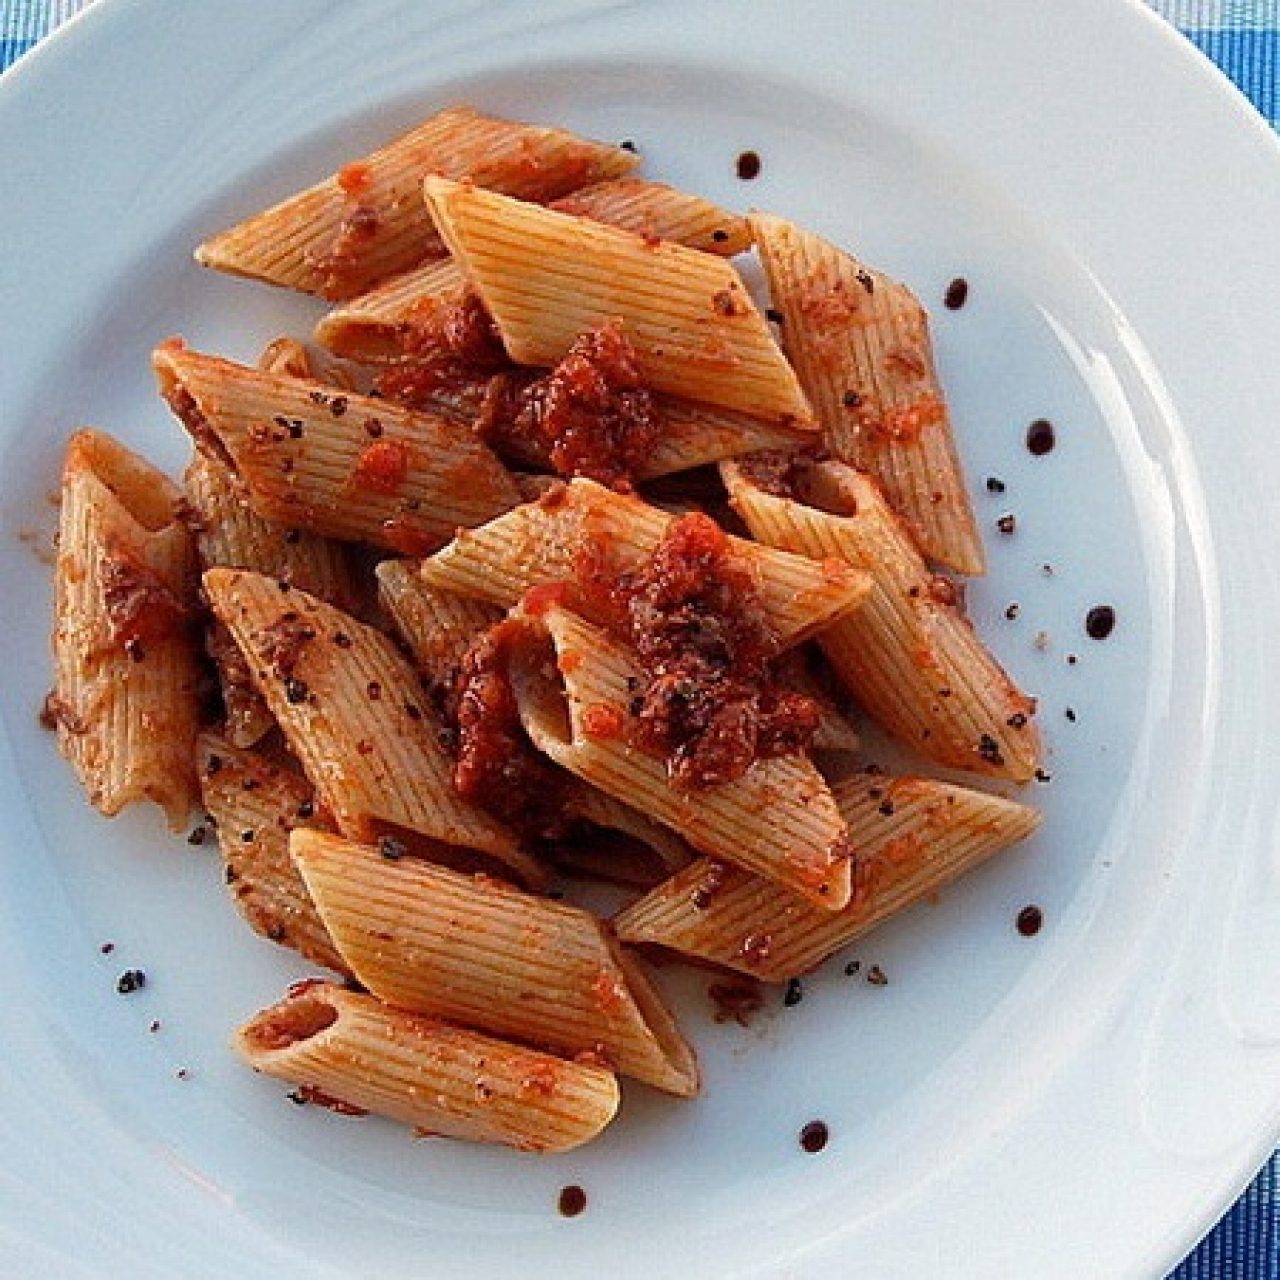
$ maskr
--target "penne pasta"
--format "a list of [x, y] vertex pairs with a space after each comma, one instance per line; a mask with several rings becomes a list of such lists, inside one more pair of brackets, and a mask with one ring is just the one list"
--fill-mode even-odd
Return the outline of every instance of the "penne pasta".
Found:
[[681, 1096], [692, 1096], [698, 1089], [697, 1061], [658, 993], [638, 965], [623, 953], [600, 920], [579, 908], [526, 894], [484, 876], [470, 877], [407, 858], [389, 865], [377, 850], [318, 832], [298, 831], [291, 839], [292, 857], [338, 947], [361, 985], [387, 1004], [412, 1012], [431, 1014], [571, 1056], [593, 1052], [619, 1072]]
[[454, 258], [443, 258], [430, 261], [388, 279], [377, 287], [330, 310], [317, 324], [314, 332], [315, 340], [334, 355], [369, 363], [393, 362], [405, 356], [405, 335], [425, 325], [444, 308], [457, 306], [468, 288], [462, 272]]
[[819, 419], [825, 444], [836, 457], [875, 476], [889, 503], [910, 528], [926, 558], [966, 574], [981, 574], [985, 566], [983, 547], [965, 485], [944, 395], [938, 378], [925, 310], [907, 287], [785, 219], [756, 212], [749, 217], [775, 306], [782, 313], [782, 344]]
[[597, 1136], [616, 1114], [619, 1098], [616, 1078], [601, 1067], [568, 1061], [418, 1015], [389, 1008], [373, 998], [323, 981], [297, 985], [285, 1000], [257, 1014], [236, 1033], [234, 1046], [254, 1070], [304, 1087], [299, 1100], [314, 1100], [348, 1113], [374, 1112], [415, 1127], [421, 1136], [439, 1136], [509, 1145], [526, 1151], [549, 1152], [569, 1150]]
[[[554, 605], [526, 621], [523, 642], [512, 649], [510, 674], [523, 727], [535, 746], [563, 768], [679, 833], [689, 844], [702, 852], [729, 859], [785, 885], [827, 910], [837, 910], [849, 900], [850, 852], [843, 823], [825, 782], [807, 757], [797, 754], [756, 761], [744, 776], [699, 792], [679, 791], [668, 778], [665, 762], [632, 746], [626, 739], [632, 693], [640, 676], [632, 658], [607, 632]], [[607, 721], [608, 733], [593, 727]]]
[[[743, 251], [752, 243], [746, 220], [709, 202], [665, 185], [634, 178], [620, 178], [599, 183], [552, 202], [550, 208], [633, 232], [654, 240], [667, 240], [727, 257]], [[427, 262], [382, 282], [375, 288], [335, 307], [316, 325], [315, 340], [336, 355], [369, 362], [393, 361], [404, 355], [404, 334], [423, 323], [437, 308], [458, 303], [467, 285], [455, 260], [447, 258]]]
[[381, 279], [442, 253], [442, 245], [418, 196], [420, 183], [427, 174], [442, 174], [530, 200], [549, 200], [589, 183], [623, 175], [635, 167], [637, 157], [623, 149], [583, 139], [565, 131], [487, 117], [467, 106], [445, 109], [392, 142], [310, 188], [203, 242], [194, 255], [203, 266], [333, 298], [353, 297]]
[[160, 390], [203, 451], [222, 461], [241, 483], [253, 509], [269, 521], [337, 538], [369, 542], [418, 555], [446, 541], [457, 528], [484, 522], [520, 501], [517, 489], [501, 463], [468, 429], [427, 414], [413, 413], [382, 400], [338, 392], [325, 385], [264, 372], [189, 350], [178, 339], [160, 345], [152, 357]]
[[[574, 479], [480, 527], [463, 533], [421, 565], [422, 579], [430, 586], [510, 608], [526, 591], [540, 584], [571, 581], [585, 556], [604, 548], [614, 575], [636, 568], [658, 545], [674, 517], [634, 497], [617, 494], [587, 479]], [[821, 562], [733, 538], [730, 542], [755, 581], [770, 627], [781, 645], [795, 645], [861, 603], [869, 586], [865, 574], [834, 560]]]
[[[432, 588], [422, 581], [416, 561], [388, 559], [377, 566], [380, 595], [434, 700], [442, 702], [455, 685], [463, 659], [471, 645], [504, 616], [494, 605]], [[669, 875], [692, 860], [687, 846], [669, 830], [610, 796], [566, 774], [562, 778], [561, 813], [566, 830], [582, 823], [629, 838], [630, 843], [608, 845], [600, 839], [577, 840], [554, 834], [547, 840], [546, 854], [561, 866], [626, 882], [649, 881], [652, 867]]]
[[93, 806], [109, 818], [136, 801], [148, 799], [162, 807], [173, 830], [183, 828], [197, 791], [193, 760], [198, 718], [199, 662], [192, 619], [195, 601], [195, 558], [190, 536], [178, 517], [181, 494], [168, 478], [106, 434], [88, 429], [77, 432], [68, 445], [61, 485], [61, 504], [55, 572], [54, 688], [46, 704], [46, 715], [56, 731], [60, 750], [74, 768]]
[[353, 839], [374, 843], [384, 834], [401, 840], [411, 832], [427, 841], [426, 852], [438, 861], [467, 861], [459, 850], [479, 851], [529, 882], [539, 883], [544, 875], [536, 862], [521, 851], [513, 835], [480, 810], [458, 798], [451, 783], [452, 764], [439, 741], [439, 727], [411, 667], [386, 636], [317, 599], [257, 574], [214, 568], [203, 579], [213, 613], [225, 624], [248, 660], [255, 681], [339, 831]]
[[548, 204], [551, 209], [635, 233], [648, 241], [668, 241], [723, 257], [731, 257], [751, 247], [752, 237], [747, 220], [707, 200], [667, 185], [634, 177], [622, 177], [583, 187]]
[[[547, 856], [567, 871], [627, 884], [649, 886], [691, 863], [695, 854], [675, 832], [609, 794], [574, 777], [565, 792], [562, 807], [567, 829], [560, 838], [551, 840]], [[588, 832], [575, 840], [574, 824], [586, 824]]]
[[502, 610], [488, 603], [434, 588], [422, 580], [417, 561], [398, 559], [381, 561], [376, 570], [380, 600], [406, 644], [429, 691], [451, 688], [467, 650], [486, 631], [502, 618]]
[[238, 910], [255, 932], [273, 942], [295, 949], [306, 959], [348, 977], [350, 973], [312, 902], [311, 897], [289, 854], [289, 835], [296, 828], [323, 824], [323, 817], [317, 813], [313, 788], [303, 777], [257, 752], [242, 750], [215, 734], [205, 733], [199, 738], [197, 760], [203, 804], [213, 823], [222, 855], [227, 888]]
[[942, 765], [1020, 781], [1030, 780], [1039, 765], [1039, 738], [1032, 720], [1036, 703], [1020, 691], [980, 641], [960, 606], [955, 585], [930, 573], [911, 538], [870, 479], [842, 463], [822, 463], [798, 471], [801, 501], [777, 495], [752, 480], [750, 468], [725, 463], [723, 471], [734, 507], [761, 542], [815, 557], [837, 557], [870, 575], [875, 585], [862, 608], [827, 627], [818, 638], [833, 668], [866, 711], [903, 742]]
[[[343, 546], [302, 530], [290, 529], [259, 516], [249, 504], [242, 486], [224, 462], [197, 450], [183, 477], [186, 503], [183, 516], [194, 535], [202, 571], [218, 565], [249, 569], [281, 579], [351, 611], [358, 594]], [[274, 720], [252, 682], [241, 654], [220, 623], [213, 623], [205, 643], [218, 671], [226, 719], [225, 731], [233, 745], [249, 748], [274, 727]]]
[[563, 358], [579, 335], [616, 319], [632, 344], [641, 379], [651, 389], [748, 413], [785, 429], [812, 430], [816, 424], [799, 384], [733, 267], [716, 257], [667, 242], [651, 243], [631, 233], [514, 200], [443, 178], [430, 177], [423, 183], [427, 202], [447, 245], [498, 326], [509, 355], [519, 364], [551, 365]]
[[703, 859], [622, 911], [614, 921], [619, 935], [626, 942], [655, 945], [752, 975], [764, 981], [780, 982], [805, 973], [889, 917], [930, 896], [1002, 849], [1026, 838], [1040, 825], [1038, 812], [1003, 798], [923, 778], [891, 778], [863, 773], [834, 784], [833, 789], [858, 854], [853, 898], [843, 910], [834, 913], [816, 908], [768, 881], [722, 862]]

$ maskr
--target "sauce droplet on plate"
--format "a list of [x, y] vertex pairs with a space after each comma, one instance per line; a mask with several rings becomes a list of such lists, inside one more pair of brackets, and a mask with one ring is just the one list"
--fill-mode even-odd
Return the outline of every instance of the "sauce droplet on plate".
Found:
[[761, 159], [757, 152], [749, 150], [739, 154], [736, 163], [736, 172], [739, 179], [746, 180], [756, 179], [761, 170]]
[[561, 1215], [567, 1217], [575, 1217], [579, 1215], [585, 1210], [587, 1201], [586, 1193], [582, 1187], [577, 1185], [567, 1185], [560, 1192], [558, 1202], [558, 1208]]
[[1033, 456], [1042, 456], [1051, 452], [1056, 445], [1056, 436], [1055, 429], [1052, 423], [1046, 419], [1041, 418], [1033, 421], [1028, 427], [1026, 441], [1028, 449]]
[[1091, 608], [1087, 614], [1085, 626], [1087, 634], [1095, 640], [1102, 640], [1108, 637], [1113, 631], [1116, 619], [1114, 609], [1110, 606], [1102, 605]]
[[1016, 926], [1019, 933], [1025, 937], [1035, 936], [1041, 929], [1043, 922], [1043, 912], [1038, 906], [1028, 905], [1021, 910], [1016, 919]]
[[829, 1131], [826, 1123], [817, 1119], [806, 1124], [802, 1129], [799, 1136], [800, 1145], [805, 1152], [815, 1154], [823, 1150], [829, 1141]]
[[969, 286], [967, 280], [961, 277], [957, 277], [950, 282], [944, 295], [944, 304], [947, 309], [958, 310], [963, 307], [967, 299]]

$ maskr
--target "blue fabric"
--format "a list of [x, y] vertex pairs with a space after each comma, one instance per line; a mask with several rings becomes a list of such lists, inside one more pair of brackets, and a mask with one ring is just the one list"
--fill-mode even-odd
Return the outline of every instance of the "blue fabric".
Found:
[[[1241, 88], [1273, 126], [1280, 127], [1280, 0], [1147, 0], [1151, 7], [1183, 32]], [[1169, 1280], [1280, 1280], [1280, 1153], [1276, 1154], [1214, 1230], [1176, 1270]], [[54, 28], [92, 0], [0, 0], [0, 72]]]

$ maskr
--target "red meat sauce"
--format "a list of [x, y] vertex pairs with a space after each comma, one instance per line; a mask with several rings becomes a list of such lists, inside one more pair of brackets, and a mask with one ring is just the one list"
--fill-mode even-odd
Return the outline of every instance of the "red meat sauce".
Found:
[[[583, 714], [584, 729], [596, 738], [625, 740], [666, 760], [672, 783], [685, 790], [701, 790], [741, 778], [756, 760], [807, 750], [818, 727], [819, 711], [813, 700], [779, 687], [771, 669], [778, 650], [750, 575], [736, 559], [727, 535], [707, 515], [693, 514], [675, 520], [649, 560], [634, 571], [620, 576], [607, 568], [607, 548], [596, 546], [579, 558], [574, 583], [533, 589], [526, 597], [526, 613], [534, 615], [563, 600], [597, 618], [634, 649], [641, 671], [627, 708], [593, 705]], [[507, 650], [522, 624], [511, 619], [498, 624], [471, 646], [457, 678], [450, 719], [457, 729], [458, 753], [454, 783], [461, 794], [525, 829], [554, 830], [559, 790], [555, 774], [534, 751], [519, 724], [516, 698], [507, 674]]]
[[521, 726], [515, 694], [508, 673], [509, 646], [519, 635], [521, 623], [508, 619], [487, 630], [473, 643], [461, 663], [451, 695], [446, 691], [443, 709], [446, 721], [452, 727], [456, 753], [453, 781], [457, 793], [534, 838], [545, 834], [555, 825], [561, 788], [558, 774], [533, 748]]
[[693, 512], [674, 521], [648, 561], [631, 573], [613, 577], [595, 565], [580, 565], [579, 586], [591, 611], [603, 616], [612, 630], [633, 647], [644, 677], [630, 705], [630, 738], [637, 746], [666, 758], [672, 782], [683, 789], [699, 790], [730, 782], [744, 775], [755, 761], [807, 750], [819, 725], [819, 710], [811, 699], [780, 687], [771, 668], [779, 650], [750, 574], [735, 555], [727, 534], [708, 516]]
[[188, 611], [163, 579], [148, 565], [125, 546], [113, 543], [105, 548], [99, 568], [105, 613], [112, 640], [136, 658], [141, 658], [148, 646], [174, 636], [188, 622]]
[[401, 359], [378, 377], [378, 393], [413, 408], [440, 411], [472, 420], [479, 435], [500, 452], [522, 462], [548, 467], [564, 477], [585, 476], [616, 489], [629, 491], [635, 474], [651, 454], [661, 435], [662, 421], [652, 393], [643, 385], [634, 351], [619, 321], [609, 321], [581, 335], [555, 368], [541, 376], [510, 362], [495, 326], [479, 297], [468, 289], [455, 300], [433, 304], [407, 325], [401, 337]]

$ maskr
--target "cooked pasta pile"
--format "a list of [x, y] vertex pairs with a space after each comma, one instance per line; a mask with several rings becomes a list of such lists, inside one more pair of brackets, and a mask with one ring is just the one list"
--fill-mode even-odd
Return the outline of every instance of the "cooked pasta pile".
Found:
[[[620, 1074], [686, 1099], [699, 1091], [697, 1058], [646, 972], [638, 949], [657, 948], [769, 982], [786, 982], [1037, 827], [1032, 808], [964, 785], [863, 768], [852, 704], [929, 763], [1022, 783], [1039, 767], [1034, 709], [974, 634], [954, 574], [982, 573], [984, 561], [920, 304], [906, 287], [779, 215], [735, 213], [637, 175], [633, 151], [454, 107], [293, 198], [213, 237], [196, 251], [204, 265], [330, 299], [312, 347], [281, 337], [252, 368], [169, 339], [154, 351], [156, 385], [195, 447], [180, 487], [102, 431], [80, 430], [66, 451], [56, 572], [55, 685], [46, 710], [92, 804], [108, 817], [145, 798], [182, 829], [197, 803], [216, 825], [231, 894], [253, 930], [329, 971], [250, 1019], [234, 1040], [247, 1063], [343, 1110], [375, 1110], [429, 1133], [556, 1152], [592, 1139], [616, 1114]], [[610, 921], [549, 894], [553, 868], [630, 885], [633, 899]], [[755, 246], [772, 302], [763, 312], [729, 259]]]

